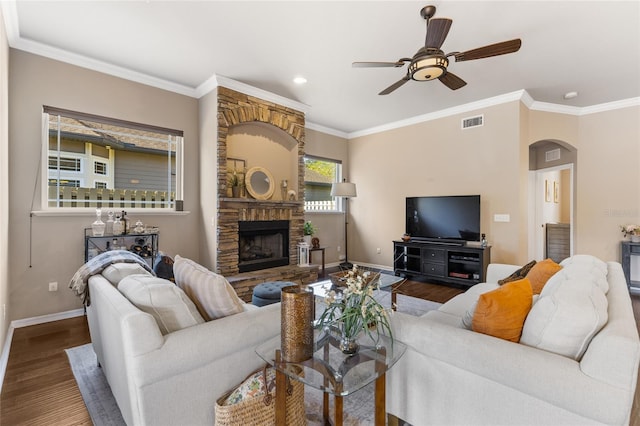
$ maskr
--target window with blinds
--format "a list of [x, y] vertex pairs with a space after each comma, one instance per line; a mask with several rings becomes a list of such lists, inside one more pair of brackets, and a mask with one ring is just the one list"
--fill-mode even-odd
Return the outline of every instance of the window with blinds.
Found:
[[43, 187], [43, 205], [50, 209], [62, 208], [147, 209], [175, 209], [176, 200], [182, 200], [182, 164], [183, 132], [179, 131], [45, 106], [43, 110], [43, 138], [45, 157], [43, 173], [45, 180]]

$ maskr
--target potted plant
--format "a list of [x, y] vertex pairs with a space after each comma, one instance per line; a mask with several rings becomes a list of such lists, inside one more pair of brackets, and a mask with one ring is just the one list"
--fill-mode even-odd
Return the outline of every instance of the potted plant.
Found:
[[311, 222], [312, 221], [305, 221], [304, 225], [303, 226], [303, 232], [304, 240], [311, 248], [311, 239], [315, 232], [316, 232], [316, 228], [314, 226]]
[[347, 355], [354, 355], [358, 350], [357, 338], [362, 334], [368, 335], [375, 343], [379, 342], [381, 334], [386, 334], [393, 341], [393, 337], [388, 316], [389, 312], [374, 298], [374, 291], [379, 289], [379, 274], [361, 269], [356, 265], [345, 273], [346, 282], [344, 287], [335, 286], [333, 290], [329, 291], [325, 299], [326, 308], [316, 323], [316, 328], [326, 329], [329, 333], [337, 334], [340, 350]]
[[231, 189], [233, 198], [240, 198], [241, 190], [244, 184], [243, 180], [239, 174], [235, 171], [228, 174], [228, 184]]

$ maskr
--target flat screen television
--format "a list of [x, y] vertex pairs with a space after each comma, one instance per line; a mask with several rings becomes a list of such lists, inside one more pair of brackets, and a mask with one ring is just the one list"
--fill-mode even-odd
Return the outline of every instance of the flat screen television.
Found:
[[406, 233], [410, 235], [412, 240], [464, 242], [465, 241], [480, 241], [480, 195], [466, 195], [462, 196], [438, 196], [406, 197]]

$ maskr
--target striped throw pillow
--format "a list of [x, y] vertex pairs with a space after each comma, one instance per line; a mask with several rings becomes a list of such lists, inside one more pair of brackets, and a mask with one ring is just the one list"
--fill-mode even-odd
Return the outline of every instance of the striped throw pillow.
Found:
[[207, 321], [212, 320], [239, 313], [243, 311], [243, 306], [244, 302], [238, 297], [233, 288], [224, 277], [213, 272], [191, 260], [176, 255], [173, 266], [176, 285], [180, 287], [194, 303], [202, 316]]

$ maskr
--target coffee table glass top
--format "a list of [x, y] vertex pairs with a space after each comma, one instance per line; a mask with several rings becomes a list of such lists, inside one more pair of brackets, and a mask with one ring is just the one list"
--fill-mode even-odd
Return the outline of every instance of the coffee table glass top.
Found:
[[256, 353], [264, 360], [286, 375], [324, 392], [340, 396], [348, 395], [360, 389], [386, 373], [404, 353], [407, 346], [397, 340], [392, 341], [386, 336], [382, 336], [377, 345], [367, 335], [362, 335], [358, 341], [360, 346], [358, 351], [355, 355], [349, 356], [342, 353], [338, 348], [339, 342], [335, 334], [322, 330], [314, 330], [314, 352], [311, 359], [301, 362], [276, 362], [276, 351], [281, 348], [280, 336], [273, 338], [256, 348]]

